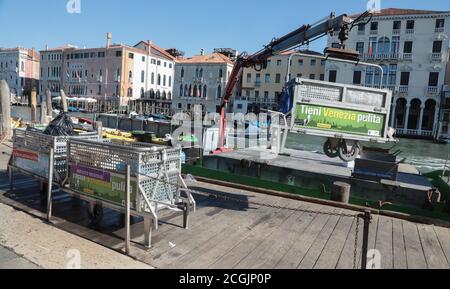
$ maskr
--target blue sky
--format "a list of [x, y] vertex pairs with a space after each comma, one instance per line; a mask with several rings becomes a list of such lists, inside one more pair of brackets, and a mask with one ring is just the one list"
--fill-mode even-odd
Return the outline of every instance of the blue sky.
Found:
[[[324, 17], [334, 10], [337, 14], [365, 11], [367, 0], [279, 0], [275, 1], [259, 0], [229, 0], [225, 1], [207, 0], [174, 0], [168, 1], [156, 0], [81, 0], [81, 14], [68, 14], [65, 7], [69, 0], [0, 0], [0, 47], [13, 47], [17, 46], [34, 47], [40, 50], [45, 48], [46, 44], [50, 47], [54, 47], [69, 43], [82, 47], [96, 47], [105, 45], [106, 32], [111, 31], [113, 36], [112, 42], [133, 45], [139, 41], [148, 39], [165, 48], [175, 47], [186, 52], [186, 55], [198, 54], [202, 47], [208, 52], [217, 47], [231, 47], [243, 51], [253, 52], [259, 50], [273, 38], [281, 36], [297, 28], [303, 24], [311, 24]], [[392, 7], [435, 10], [450, 10], [450, 0], [381, 0], [382, 8]], [[323, 50], [325, 43], [321, 41], [311, 45], [310, 49]]]

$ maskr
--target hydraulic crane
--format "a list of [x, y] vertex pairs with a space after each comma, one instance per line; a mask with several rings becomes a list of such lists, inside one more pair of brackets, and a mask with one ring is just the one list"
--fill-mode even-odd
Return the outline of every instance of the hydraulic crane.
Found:
[[367, 11], [355, 19], [349, 17], [345, 14], [336, 17], [334, 13], [320, 21], [312, 25], [305, 25], [290, 33], [280, 38], [275, 39], [260, 51], [250, 56], [244, 53], [238, 57], [229, 78], [222, 100], [220, 115], [219, 132], [220, 130], [219, 148], [212, 154], [217, 154], [225, 152], [229, 150], [225, 146], [226, 131], [227, 127], [226, 112], [227, 106], [231, 98], [236, 85], [240, 79], [244, 68], [253, 67], [258, 71], [267, 68], [268, 59], [272, 56], [287, 50], [307, 44], [322, 37], [327, 35], [337, 33], [340, 41], [340, 49], [328, 49], [327, 53], [332, 54], [334, 57], [350, 59], [357, 59], [359, 55], [356, 51], [345, 51], [345, 44], [349, 37], [349, 33], [356, 25], [368, 18], [370, 19], [363, 24], [367, 24], [371, 19], [371, 13]]

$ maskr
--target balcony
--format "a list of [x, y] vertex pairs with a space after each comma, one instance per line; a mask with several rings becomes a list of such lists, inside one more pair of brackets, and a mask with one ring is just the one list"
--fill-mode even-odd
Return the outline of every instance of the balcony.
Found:
[[434, 96], [438, 95], [439, 92], [438, 87], [436, 87], [430, 86], [426, 88], [426, 94], [429, 96]]
[[438, 27], [440, 28], [435, 28], [435, 33], [440, 33], [444, 32], [444, 27]]
[[370, 30], [370, 35], [377, 35], [378, 34], [378, 30]]
[[256, 86], [254, 87], [260, 87], [261, 85], [261, 81], [255, 81], [254, 85]]
[[442, 60], [442, 53], [432, 53], [431, 56], [431, 61], [436, 62], [442, 62], [443, 58]]
[[365, 30], [358, 30], [358, 33], [356, 34], [361, 35], [365, 35]]
[[419, 130], [407, 129], [401, 128], [397, 128], [396, 131], [396, 135], [399, 136], [416, 136], [429, 138], [433, 137], [433, 131]]
[[407, 93], [409, 92], [409, 86], [403, 85], [402, 84], [399, 88], [399, 93], [404, 93], [402, 94]]
[[404, 61], [412, 61], [413, 58], [412, 53], [403, 53], [402, 58]]
[[400, 35], [401, 33], [401, 29], [393, 29], [392, 34], [395, 35]]
[[414, 34], [415, 30], [413, 29], [406, 29], [406, 34]]

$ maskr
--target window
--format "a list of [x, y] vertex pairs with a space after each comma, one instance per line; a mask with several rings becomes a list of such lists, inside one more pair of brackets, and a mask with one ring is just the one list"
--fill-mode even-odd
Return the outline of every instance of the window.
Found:
[[415, 26], [415, 21], [413, 20], [408, 20], [406, 25], [406, 29], [409, 30], [413, 30]]
[[374, 71], [373, 67], [368, 67], [366, 71], [365, 82], [366, 85], [373, 85], [374, 75]]
[[401, 28], [401, 21], [394, 21], [393, 24], [393, 29], [396, 30], [400, 30]]
[[261, 76], [258, 72], [256, 75], [255, 82], [256, 84], [260, 84], [261, 80], [261, 78], [260, 80]]
[[151, 84], [154, 84], [155, 80], [155, 73], [152, 73], [151, 76]]
[[437, 19], [436, 22], [436, 27], [437, 29], [444, 28], [445, 24], [445, 19]]
[[219, 100], [222, 96], [222, 89], [221, 85], [219, 85], [217, 91], [217, 97]]
[[326, 60], [321, 60], [321, 66], [325, 66], [326, 62]]
[[406, 41], [404, 44], [404, 53], [412, 53], [413, 46], [413, 42], [411, 41]]
[[316, 79], [315, 78], [315, 74], [310, 74], [309, 78], [312, 80]]
[[169, 81], [168, 86], [171, 87], [172, 85], [172, 76], [169, 76]]
[[379, 39], [378, 44], [378, 53], [381, 54], [388, 54], [390, 51], [390, 42], [389, 38], [385, 37], [383, 37]]
[[142, 62], [145, 62], [146, 61], [146, 57], [144, 56], [142, 56]]
[[266, 91], [264, 93], [264, 98], [266, 101], [269, 97], [269, 93], [270, 92]]
[[172, 63], [169, 63], [169, 67], [171, 70], [172, 67]]
[[157, 79], [157, 85], [161, 85], [161, 76], [162, 75], [158, 74]]
[[98, 52], [98, 57], [100, 58], [104, 58], [105, 56], [105, 52]]
[[270, 74], [265, 74], [265, 83], [270, 83]]
[[432, 52], [435, 53], [441, 53], [442, 51], [442, 41], [434, 41], [433, 44]]
[[389, 65], [388, 80], [388, 84], [390, 85], [394, 85], [396, 84], [397, 76], [397, 64], [391, 64]]
[[304, 64], [304, 60], [303, 59], [299, 59], [298, 62], [300, 66], [303, 66]]
[[252, 77], [251, 73], [248, 73], [247, 76], [247, 83], [250, 83], [252, 79]]
[[134, 54], [133, 53], [129, 53], [128, 57], [131, 59], [134, 59]]
[[151, 64], [156, 64], [156, 60], [155, 59], [151, 59]]
[[433, 87], [437, 87], [438, 85], [439, 76], [439, 72], [430, 72], [429, 81], [429, 86]]
[[370, 37], [369, 40], [369, 46], [368, 51], [369, 55], [372, 55], [377, 53], [378, 42], [376, 37]]
[[122, 51], [116, 51], [116, 57], [121, 57], [122, 55]]
[[163, 86], [166, 86], [167, 80], [166, 75], [164, 75], [163, 78]]
[[365, 31], [365, 24], [364, 23], [360, 23], [359, 25], [358, 23], [358, 31], [363, 32]]
[[219, 72], [219, 78], [223, 78], [223, 69], [220, 69]]
[[316, 66], [316, 62], [318, 62], [314, 59], [313, 58], [310, 62], [311, 67], [312, 66]]
[[330, 70], [329, 73], [329, 82], [334, 82], [335, 84], [337, 77], [337, 71], [335, 70]]
[[401, 72], [401, 76], [400, 83], [401, 86], [407, 86], [409, 85], [410, 73], [411, 72]]
[[129, 79], [132, 80], [133, 75], [132, 71], [129, 71]]
[[255, 98], [259, 98], [259, 91], [255, 91]]
[[377, 31], [378, 29], [378, 22], [371, 22], [370, 29], [372, 31]]
[[364, 52], [364, 42], [357, 42], [356, 45], [356, 51], [360, 52], [359, 53], [359, 54], [363, 54]]
[[362, 84], [361, 83], [362, 77], [362, 72], [360, 71], [354, 71], [353, 76], [353, 84], [358, 85]]
[[159, 66], [161, 65], [161, 61], [159, 59], [157, 62], [158, 67]]
[[324, 81], [325, 77], [325, 75], [324, 74], [320, 74], [320, 80], [323, 81]]
[[392, 39], [391, 49], [391, 53], [395, 53], [393, 54], [399, 53], [400, 41], [400, 36], [393, 36]]
[[277, 60], [277, 66], [281, 66], [282, 64], [282, 60]]
[[141, 83], [144, 83], [145, 81], [145, 71], [141, 71]]
[[275, 84], [276, 83], [281, 83], [281, 74], [277, 73], [279, 74], [276, 74]]

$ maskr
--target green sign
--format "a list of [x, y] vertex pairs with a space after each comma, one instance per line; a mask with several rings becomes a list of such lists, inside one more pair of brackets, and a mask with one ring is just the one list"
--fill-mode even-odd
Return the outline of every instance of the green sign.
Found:
[[[72, 164], [70, 170], [70, 188], [75, 191], [88, 196], [100, 199], [104, 201], [108, 201], [120, 206], [125, 206], [126, 177], [122, 175], [113, 173], [106, 171], [102, 171], [87, 167]], [[135, 179], [131, 179], [131, 194], [130, 198], [131, 202], [131, 208], [136, 210], [136, 201], [137, 183]]]
[[382, 114], [371, 113], [359, 111], [343, 109], [321, 106], [305, 104], [297, 104], [295, 114], [295, 128], [299, 128], [303, 129], [307, 128], [326, 131], [346, 133], [375, 137], [384, 137], [385, 121], [386, 117]]

